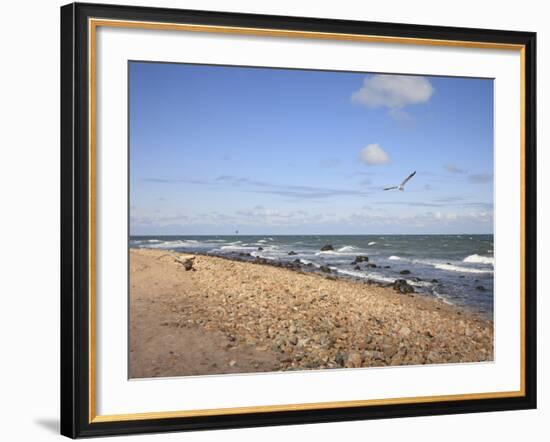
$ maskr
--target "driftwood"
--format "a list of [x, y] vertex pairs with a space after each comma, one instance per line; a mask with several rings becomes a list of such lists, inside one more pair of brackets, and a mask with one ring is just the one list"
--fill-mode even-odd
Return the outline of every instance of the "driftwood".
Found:
[[193, 267], [195, 257], [188, 258], [184, 260], [181, 259], [177, 257], [176, 256], [175, 261], [178, 263], [184, 266], [185, 270], [187, 271], [191, 270], [195, 271], [195, 269]]

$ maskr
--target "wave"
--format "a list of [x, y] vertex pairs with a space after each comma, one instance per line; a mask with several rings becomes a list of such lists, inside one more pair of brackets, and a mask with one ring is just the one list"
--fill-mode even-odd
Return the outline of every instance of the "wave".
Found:
[[261, 243], [262, 244], [267, 242], [267, 240], [263, 239], [259, 240], [258, 239], [257, 243]]
[[368, 246], [371, 246], [377, 244], [377, 242], [373, 241], [371, 242], [370, 243], [369, 241]]
[[357, 248], [353, 246], [345, 246], [338, 249], [337, 252], [350, 252], [356, 250], [357, 250]]
[[141, 247], [150, 248], [157, 248], [166, 249], [186, 247], [192, 247], [197, 245], [197, 241], [192, 241], [174, 240], [176, 241], [155, 242], [149, 245], [144, 245]]
[[245, 245], [227, 245], [219, 248], [219, 250], [223, 250], [242, 251], [253, 251], [257, 250], [257, 247], [252, 247]]
[[446, 295], [438, 293], [436, 290], [432, 290], [434, 291], [432, 292], [435, 296], [435, 297], [439, 299], [443, 302], [449, 305], [455, 305], [447, 299]]
[[359, 271], [336, 268], [336, 272], [344, 275], [356, 277], [362, 279], [369, 280], [367, 279], [373, 280], [379, 282], [388, 283], [392, 283], [396, 280], [393, 278], [387, 277], [374, 273], [368, 273]]
[[472, 263], [489, 264], [494, 265], [494, 257], [489, 257], [483, 256], [476, 254], [474, 254], [467, 257], [463, 260], [463, 262], [468, 263]]
[[486, 270], [471, 268], [463, 267], [450, 264], [435, 264], [434, 267], [441, 270], [457, 272], [482, 274], [493, 273], [493, 271], [491, 270]]
[[401, 260], [401, 257], [393, 255], [388, 258], [390, 260]]

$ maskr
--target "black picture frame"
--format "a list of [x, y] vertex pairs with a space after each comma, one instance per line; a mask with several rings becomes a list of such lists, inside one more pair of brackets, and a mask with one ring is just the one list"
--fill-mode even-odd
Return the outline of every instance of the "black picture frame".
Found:
[[[536, 408], [536, 33], [523, 32], [323, 19], [158, 8], [74, 3], [61, 7], [61, 434], [73, 438], [138, 433], [231, 428], [433, 415]], [[344, 34], [519, 45], [523, 46], [524, 58], [524, 275], [524, 392], [522, 396], [348, 407], [191, 417], [175, 417], [95, 422], [90, 419], [90, 350], [89, 346], [90, 320], [89, 288], [90, 278], [90, 246], [88, 234], [90, 223], [89, 202], [90, 198], [88, 141], [89, 137], [89, 45], [88, 18], [96, 18], [167, 23], [177, 23]]]

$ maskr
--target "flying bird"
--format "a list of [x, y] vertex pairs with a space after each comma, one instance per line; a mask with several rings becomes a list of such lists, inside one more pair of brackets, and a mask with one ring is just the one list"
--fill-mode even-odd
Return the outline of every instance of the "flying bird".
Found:
[[407, 182], [416, 174], [416, 171], [414, 171], [405, 179], [402, 182], [399, 186], [395, 186], [389, 187], [382, 189], [385, 191], [390, 190], [397, 189], [401, 191], [404, 191], [404, 187]]

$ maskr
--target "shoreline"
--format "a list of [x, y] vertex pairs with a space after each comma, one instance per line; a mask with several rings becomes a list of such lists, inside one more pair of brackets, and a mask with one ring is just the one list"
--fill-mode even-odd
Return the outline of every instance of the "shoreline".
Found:
[[[278, 268], [282, 268], [304, 274], [316, 274], [331, 280], [353, 281], [358, 283], [388, 288], [395, 288], [402, 293], [413, 293], [428, 299], [436, 300], [466, 312], [469, 314], [477, 315], [485, 319], [492, 321], [492, 314], [484, 310], [478, 311], [475, 306], [456, 304], [449, 300], [441, 296], [429, 291], [423, 291], [416, 283], [430, 282], [411, 275], [411, 273], [400, 275], [399, 277], [391, 278], [393, 282], [378, 280], [374, 277], [370, 278], [359, 277], [352, 274], [342, 272], [337, 269], [332, 269], [327, 265], [316, 265], [310, 262], [306, 263], [297, 258], [291, 261], [278, 260], [257, 256], [247, 252], [233, 252], [229, 254], [217, 254], [208, 252], [194, 251], [181, 251], [151, 247], [142, 248], [138, 247], [130, 247], [130, 250], [155, 250], [170, 253], [210, 257], [214, 257], [230, 261], [241, 262], [270, 266]], [[399, 281], [398, 286], [395, 286], [396, 281]]]
[[[301, 266], [244, 256], [216, 256], [209, 254], [185, 253], [149, 248], [131, 248], [130, 256], [130, 378], [280, 371], [308, 369], [491, 361], [493, 357], [493, 322], [482, 315], [423, 294], [405, 293], [380, 283], [370, 283]], [[186, 270], [185, 263], [193, 256], [191, 268]]]

